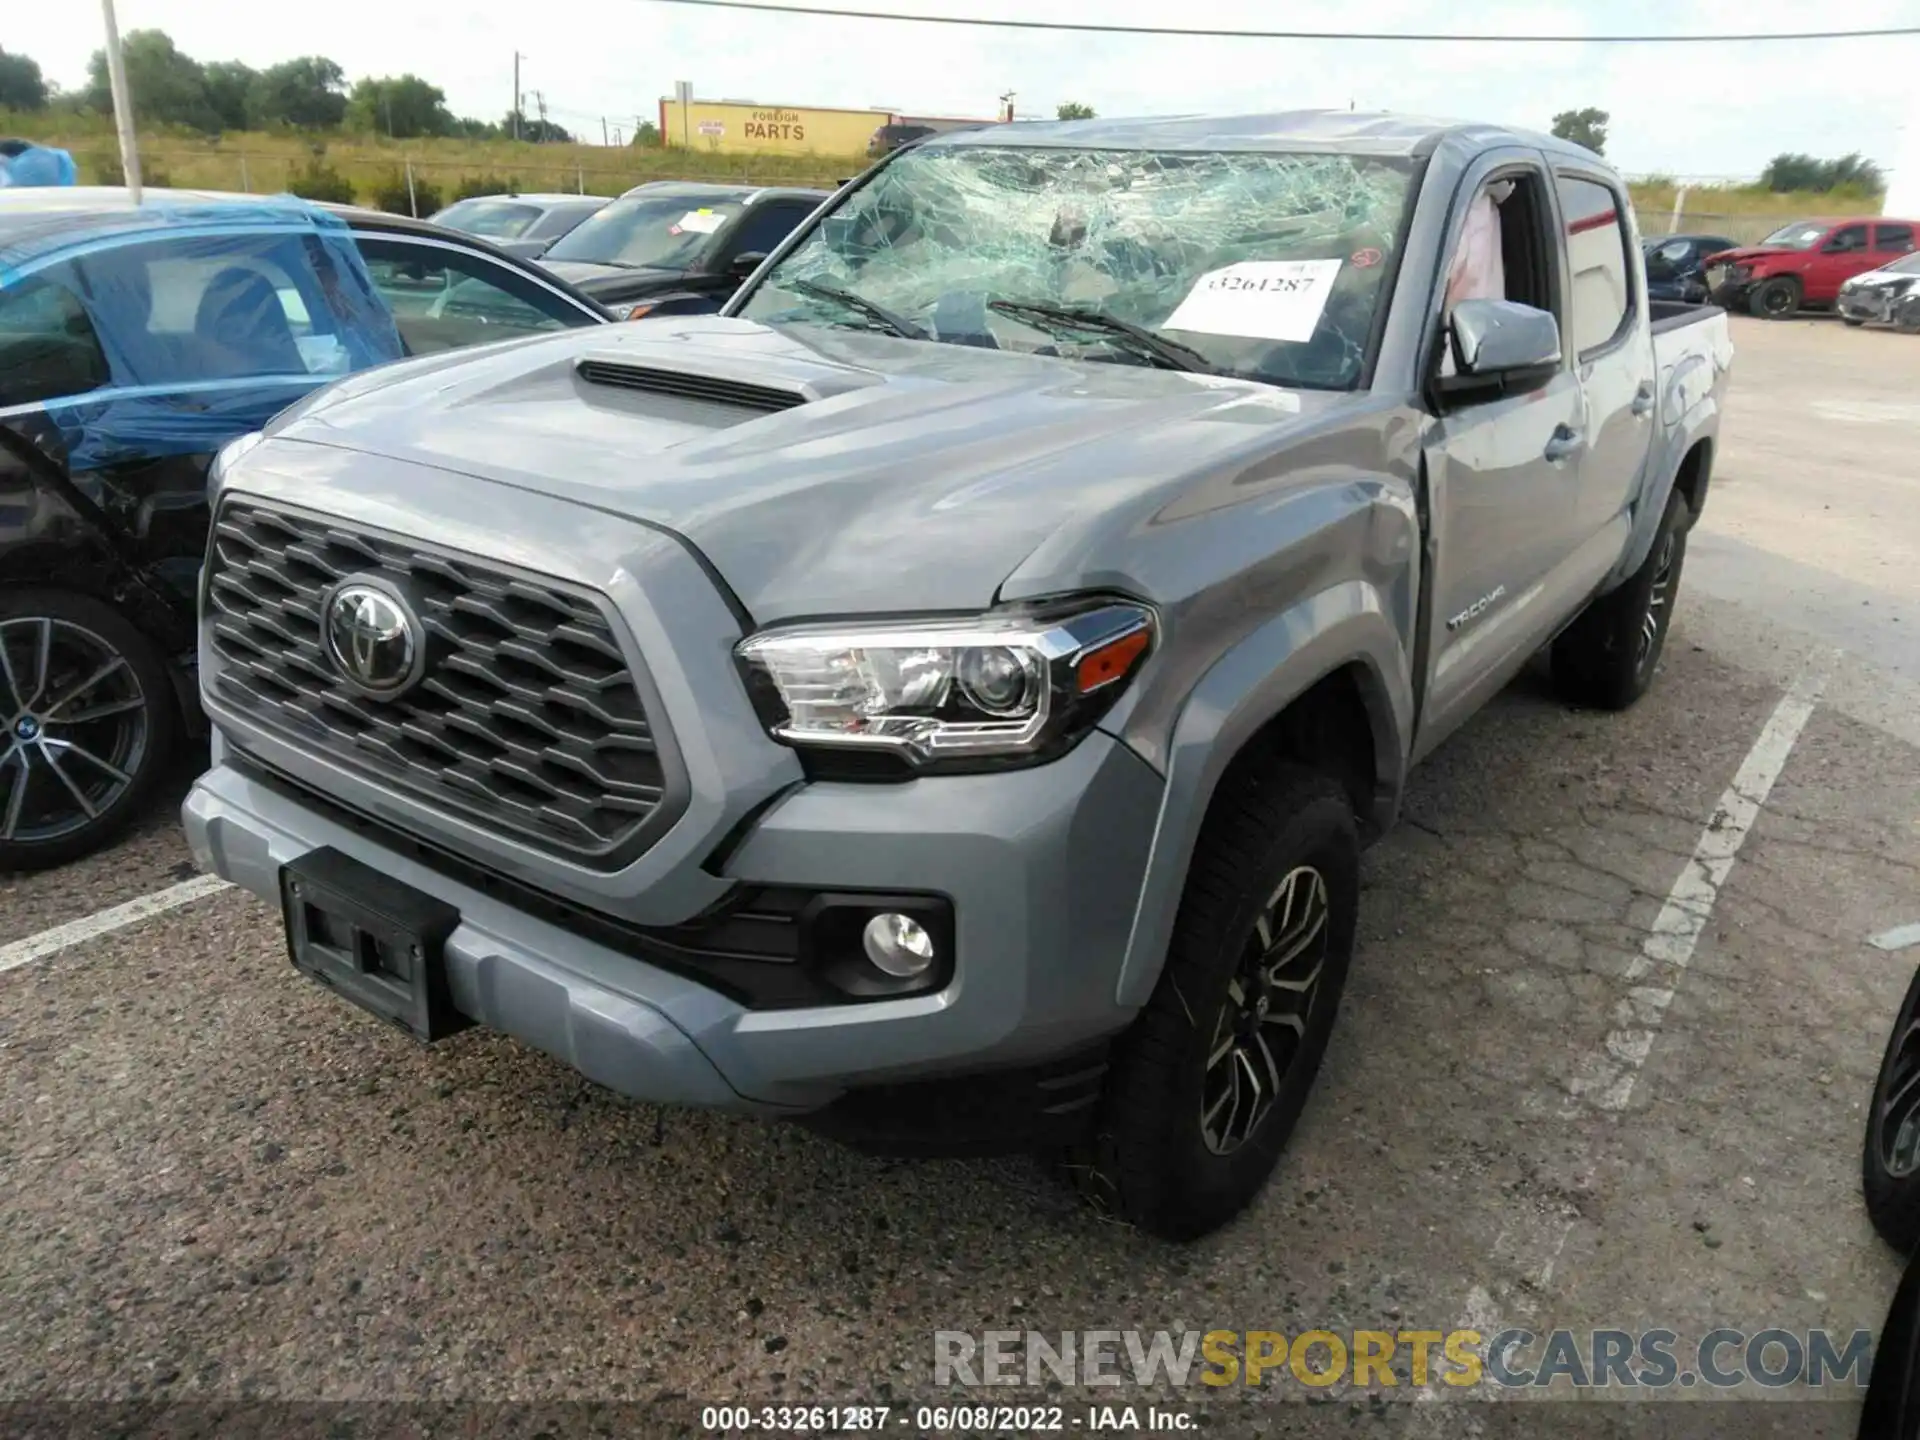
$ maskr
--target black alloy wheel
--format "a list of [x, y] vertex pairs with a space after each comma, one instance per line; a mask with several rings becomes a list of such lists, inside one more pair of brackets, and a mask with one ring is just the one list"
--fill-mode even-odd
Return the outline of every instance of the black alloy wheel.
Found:
[[1254, 924], [1215, 1026], [1202, 1094], [1201, 1131], [1209, 1149], [1220, 1156], [1234, 1152], [1263, 1124], [1301, 1053], [1316, 1002], [1327, 954], [1329, 906], [1326, 879], [1310, 865], [1289, 870]]

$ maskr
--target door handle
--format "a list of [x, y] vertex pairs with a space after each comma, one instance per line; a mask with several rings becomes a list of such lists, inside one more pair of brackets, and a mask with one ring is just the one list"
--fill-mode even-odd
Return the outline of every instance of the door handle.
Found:
[[1576, 455], [1584, 448], [1585, 438], [1581, 433], [1563, 424], [1557, 428], [1545, 447], [1544, 456], [1548, 462], [1558, 464]]
[[1645, 418], [1654, 410], [1655, 394], [1653, 385], [1649, 382], [1643, 382], [1637, 391], [1631, 404], [1630, 411], [1634, 418]]

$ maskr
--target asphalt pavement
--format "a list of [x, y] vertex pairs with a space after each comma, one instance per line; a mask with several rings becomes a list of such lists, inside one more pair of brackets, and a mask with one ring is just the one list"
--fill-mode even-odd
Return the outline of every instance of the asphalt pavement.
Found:
[[[1887, 953], [1869, 938], [1920, 918], [1920, 518], [1920, 457], [1911, 443], [1920, 340], [1813, 322], [1742, 321], [1724, 454], [1691, 552], [1661, 677], [1649, 698], [1624, 716], [1571, 711], [1532, 669], [1415, 773], [1402, 826], [1367, 856], [1361, 940], [1337, 1036], [1293, 1147], [1258, 1207], [1216, 1237], [1176, 1248], [1091, 1216], [1039, 1161], [903, 1162], [858, 1156], [793, 1126], [630, 1104], [502, 1036], [469, 1032], [429, 1050], [345, 1007], [289, 969], [277, 916], [242, 893], [220, 892], [0, 972], [0, 1402], [492, 1402], [632, 1404], [610, 1433], [703, 1429], [702, 1405], [893, 1405], [892, 1424], [925, 1431], [918, 1404], [988, 1397], [934, 1385], [935, 1331], [1552, 1331], [1876, 1331], [1900, 1267], [1866, 1225], [1857, 1179], [1864, 1107], [1892, 1015], [1920, 953]], [[1398, 1385], [1310, 1387], [1279, 1371], [1265, 1387], [1036, 1389], [1090, 1429], [1089, 1403], [1156, 1405], [1224, 1432], [1852, 1434], [1857, 1388], [1747, 1387], [1711, 1398], [1698, 1386], [1539, 1411], [1412, 1380], [1400, 1351]], [[0, 949], [192, 877], [172, 812], [185, 778], [148, 824], [112, 852], [46, 875], [0, 880]], [[479, 1410], [481, 1434], [518, 1412]]]

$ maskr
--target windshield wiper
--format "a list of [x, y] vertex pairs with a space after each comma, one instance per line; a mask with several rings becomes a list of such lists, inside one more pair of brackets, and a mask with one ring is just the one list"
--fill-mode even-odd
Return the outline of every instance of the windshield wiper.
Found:
[[900, 337], [916, 340], [926, 340], [930, 338], [924, 329], [880, 304], [850, 291], [808, 280], [784, 277], [772, 282], [777, 286], [837, 303], [865, 315]]
[[1152, 331], [1094, 308], [1049, 305], [1044, 303], [995, 299], [988, 302], [988, 308], [1016, 319], [1049, 322], [1055, 326], [1102, 333], [1131, 344], [1170, 368], [1201, 374], [1221, 374], [1220, 369], [1197, 350], [1166, 338]]

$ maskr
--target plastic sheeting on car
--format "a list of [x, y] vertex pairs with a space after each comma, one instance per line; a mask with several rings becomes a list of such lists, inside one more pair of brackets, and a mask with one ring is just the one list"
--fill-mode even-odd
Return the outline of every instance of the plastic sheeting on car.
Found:
[[36, 145], [29, 142], [0, 142], [0, 188], [74, 186], [77, 182], [77, 169], [70, 153], [63, 149]]
[[[339, 218], [291, 199], [283, 201], [146, 205], [97, 217], [97, 225], [16, 236], [0, 252], [0, 306], [12, 295], [16, 311], [58, 314], [58, 345], [81, 350], [105, 383], [48, 403], [75, 472], [124, 461], [211, 452], [234, 436], [259, 425], [318, 383], [402, 357], [405, 352], [391, 312], [371, 281], [349, 230]], [[34, 294], [56, 296], [59, 304], [34, 305]]]
[[[1305, 335], [1213, 332], [1210, 352], [1234, 370], [1285, 382], [1349, 385], [1360, 372], [1384, 281], [1389, 278], [1411, 188], [1411, 163], [1395, 157], [1261, 151], [1126, 151], [987, 145], [928, 148], [901, 156], [845, 201], [769, 278], [777, 293], [785, 276], [856, 292], [956, 343], [1000, 344], [986, 329], [989, 299], [1097, 308], [1141, 326], [1164, 328], [1202, 282], [1235, 266], [1314, 265], [1315, 306]], [[797, 295], [788, 316], [847, 323], [847, 308], [819, 293]], [[755, 304], [748, 313], [764, 317], [780, 306]]]

